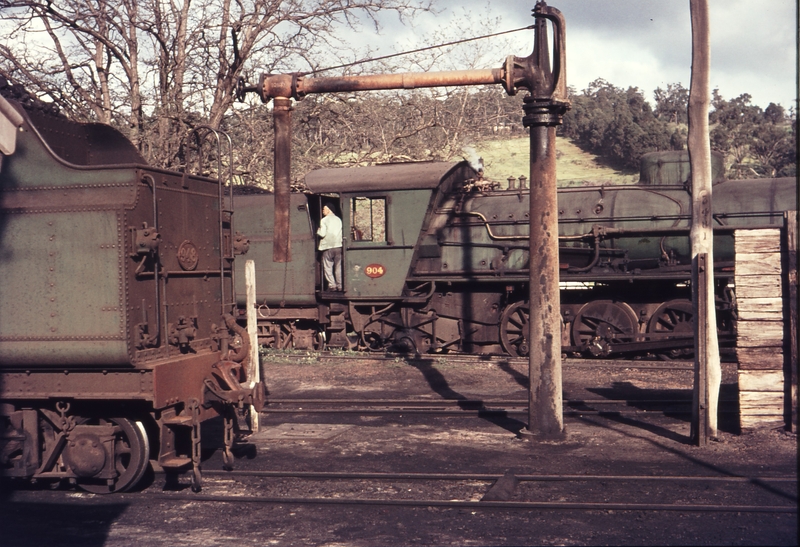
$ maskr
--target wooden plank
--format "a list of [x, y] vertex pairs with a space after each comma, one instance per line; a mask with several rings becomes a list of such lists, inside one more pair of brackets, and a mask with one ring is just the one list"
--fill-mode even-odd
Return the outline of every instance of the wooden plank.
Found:
[[736, 230], [737, 237], [748, 238], [753, 238], [768, 237], [776, 232], [780, 231], [780, 227], [769, 227], [765, 228], [761, 228], [753, 229], [743, 228]]
[[737, 232], [734, 246], [736, 254], [745, 253], [745, 254], [754, 253], [781, 253], [780, 242], [780, 231], [775, 229], [775, 233], [768, 237], [749, 238], [742, 240]]
[[759, 230], [736, 230], [735, 235], [735, 250], [736, 256], [734, 282], [736, 291], [737, 331], [736, 353], [739, 364], [739, 379], [740, 426], [743, 431], [784, 426], [784, 359], [783, 350], [785, 301], [782, 297], [784, 288], [783, 270], [786, 253], [781, 247], [783, 234], [781, 229], [763, 229]]
[[736, 355], [740, 370], [783, 370], [784, 357], [781, 348], [765, 348], [736, 348]]
[[761, 415], [772, 414], [783, 415], [784, 403], [784, 394], [782, 391], [778, 392], [770, 391], [751, 391], [739, 393], [740, 415]]
[[740, 338], [752, 338], [761, 337], [767, 339], [782, 339], [784, 335], [784, 325], [782, 321], [751, 321], [739, 319], [736, 323], [737, 336]]
[[737, 310], [754, 310], [758, 309], [768, 311], [776, 310], [779, 311], [783, 311], [784, 300], [780, 296], [764, 297], [752, 297], [742, 296], [737, 298]]
[[759, 297], [761, 292], [767, 291], [766, 296], [776, 296], [782, 294], [782, 279], [780, 275], [774, 274], [770, 275], [746, 276], [735, 276], [734, 283], [737, 294], [753, 297]]
[[784, 427], [785, 421], [782, 415], [766, 415], [762, 416], [740, 416], [740, 427], [743, 432], [752, 431], [758, 429], [768, 429]]
[[776, 229], [736, 230], [734, 234], [734, 242], [736, 254], [753, 252], [762, 253], [780, 252], [780, 229]]
[[775, 310], [751, 309], [746, 309], [744, 310], [739, 310], [738, 315], [740, 320], [749, 321], [767, 321], [778, 322], [783, 320], [783, 312]]
[[735, 276], [756, 275], [781, 275], [781, 255], [778, 253], [743, 253], [736, 255], [735, 270]]
[[738, 374], [738, 382], [740, 392], [760, 392], [764, 391], [783, 392], [784, 386], [784, 375], [782, 370], [740, 370]]
[[750, 298], [737, 296], [736, 307], [738, 318], [742, 321], [755, 321], [759, 320], [774, 321], [783, 321], [784, 300], [779, 297], [770, 297]]
[[782, 349], [784, 346], [784, 342], [782, 338], [765, 338], [755, 337], [751, 338], [747, 337], [737, 337], [736, 348], [773, 348]]

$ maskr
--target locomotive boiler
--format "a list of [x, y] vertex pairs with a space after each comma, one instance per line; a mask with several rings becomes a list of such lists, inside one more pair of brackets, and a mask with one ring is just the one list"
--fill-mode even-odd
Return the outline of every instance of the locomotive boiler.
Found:
[[[272, 197], [269, 193], [237, 196], [237, 227], [250, 239], [250, 258], [255, 259], [259, 340], [276, 348], [312, 348], [333, 347], [379, 351], [501, 353], [519, 356], [528, 355], [529, 193], [524, 181], [499, 184], [488, 180], [466, 162], [392, 164], [369, 167], [314, 170], [303, 178], [303, 191], [291, 194], [291, 262], [272, 262]], [[638, 185], [591, 185], [559, 189], [559, 251], [564, 352], [589, 356], [642, 355], [680, 356], [692, 350], [691, 262], [689, 236], [690, 202], [687, 180], [688, 159], [673, 152], [646, 157]], [[733, 229], [744, 226], [777, 226], [783, 223], [783, 211], [796, 207], [796, 182], [790, 178], [720, 181], [714, 186], [716, 298], [722, 342], [731, 334], [735, 300], [730, 284], [733, 274]], [[323, 287], [315, 246], [315, 232], [325, 203], [339, 211], [343, 221], [344, 292], [329, 292]], [[242, 275], [236, 277], [239, 306], [244, 308]]]
[[223, 416], [226, 429], [226, 457], [229, 461], [237, 408], [263, 400], [263, 388], [244, 376], [247, 353], [245, 331], [234, 321], [234, 237], [230, 204], [219, 180], [150, 168], [127, 139], [107, 125], [74, 123], [4, 81], [2, 104], [3, 153], [0, 168], [0, 395], [0, 477], [72, 482], [88, 492], [104, 493], [130, 490], [143, 478], [151, 459], [170, 472], [191, 468], [194, 489], [200, 488], [200, 425], [210, 418]]

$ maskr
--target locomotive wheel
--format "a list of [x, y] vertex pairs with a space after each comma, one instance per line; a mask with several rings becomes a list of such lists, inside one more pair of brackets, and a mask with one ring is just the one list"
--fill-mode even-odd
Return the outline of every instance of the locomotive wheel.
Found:
[[149, 462], [149, 441], [143, 424], [139, 421], [135, 421], [125, 418], [95, 419], [85, 418], [78, 421], [81, 424], [96, 425], [113, 424], [119, 428], [114, 444], [114, 463], [118, 476], [113, 485], [108, 485], [105, 480], [90, 481], [79, 480], [78, 486], [85, 491], [97, 494], [104, 494], [127, 491], [134, 487], [145, 475]]
[[638, 321], [635, 313], [628, 304], [607, 300], [597, 300], [584, 305], [576, 315], [572, 328], [573, 344], [584, 347], [592, 356], [601, 357], [609, 355], [613, 344], [620, 344], [634, 341], [637, 330]]
[[[673, 334], [692, 337], [694, 333], [693, 317], [694, 315], [692, 303], [688, 300], [679, 299], [666, 302], [661, 305], [653, 314], [648, 323], [648, 333], [661, 334]], [[671, 358], [676, 358], [689, 356], [693, 354], [693, 348], [687, 348], [683, 349], [671, 349], [663, 356]]]
[[528, 342], [529, 330], [529, 306], [527, 302], [519, 301], [507, 307], [501, 317], [500, 330], [501, 343], [506, 352], [513, 356], [521, 357], [529, 355], [529, 346]]
[[371, 352], [379, 352], [385, 350], [385, 345], [379, 333], [374, 331], [364, 330], [361, 334], [361, 343], [362, 347]]

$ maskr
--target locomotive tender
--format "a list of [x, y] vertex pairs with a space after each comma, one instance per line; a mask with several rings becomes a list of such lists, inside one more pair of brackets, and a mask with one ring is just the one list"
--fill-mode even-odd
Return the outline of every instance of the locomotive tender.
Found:
[[[303, 192], [291, 194], [291, 262], [272, 262], [273, 197], [268, 193], [237, 196], [237, 228], [250, 239], [249, 257], [255, 260], [259, 338], [262, 344], [278, 348], [320, 349], [324, 346], [378, 351], [500, 353], [521, 356], [529, 354], [528, 323], [529, 191], [515, 181], [502, 185], [483, 179], [482, 172], [462, 163], [412, 163], [318, 170], [305, 175]], [[686, 153], [655, 153], [643, 159], [643, 175], [636, 185], [592, 185], [559, 189], [559, 248], [564, 351], [589, 356], [644, 354], [676, 356], [692, 351], [692, 308], [690, 300], [691, 252], [688, 235], [691, 215]], [[744, 226], [781, 226], [784, 210], [796, 208], [796, 180], [788, 178], [720, 181], [714, 186], [715, 266], [720, 335], [732, 334], [733, 293], [729, 285], [733, 275], [733, 229]], [[315, 234], [323, 204], [333, 204], [343, 219], [344, 292], [325, 291], [315, 250]], [[244, 276], [238, 275], [237, 292], [240, 308], [244, 308]]]
[[107, 125], [73, 123], [4, 81], [0, 85], [8, 100], [0, 98], [4, 145], [0, 168], [0, 421], [0, 477], [73, 482], [86, 491], [104, 493], [130, 490], [143, 478], [151, 458], [169, 472], [192, 467], [193, 489], [200, 486], [200, 424], [222, 414], [226, 430], [226, 458], [230, 463], [236, 409], [263, 401], [263, 385], [248, 381], [243, 371], [247, 356], [246, 336], [234, 319], [234, 238], [230, 200], [217, 180], [151, 168], [121, 134]]

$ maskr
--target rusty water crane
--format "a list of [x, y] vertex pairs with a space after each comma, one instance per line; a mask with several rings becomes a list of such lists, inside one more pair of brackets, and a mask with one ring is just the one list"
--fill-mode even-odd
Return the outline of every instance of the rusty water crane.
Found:
[[[546, 437], [562, 436], [563, 432], [561, 380], [561, 327], [559, 281], [555, 133], [555, 127], [561, 124], [563, 115], [569, 107], [566, 82], [565, 23], [561, 12], [541, 1], [534, 6], [535, 29], [534, 50], [528, 57], [508, 56], [502, 67], [493, 69], [310, 78], [300, 74], [263, 74], [255, 87], [239, 82], [236, 94], [241, 100], [247, 92], [257, 92], [265, 103], [272, 99], [275, 138], [274, 161], [274, 195], [275, 203], [273, 260], [286, 263], [291, 260], [289, 215], [292, 99], [300, 100], [308, 94], [453, 86], [501, 84], [510, 96], [523, 87], [530, 92], [524, 99], [523, 125], [530, 128], [530, 240], [529, 375], [531, 380], [528, 434]], [[554, 31], [552, 68], [547, 28], [550, 20]]]

